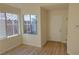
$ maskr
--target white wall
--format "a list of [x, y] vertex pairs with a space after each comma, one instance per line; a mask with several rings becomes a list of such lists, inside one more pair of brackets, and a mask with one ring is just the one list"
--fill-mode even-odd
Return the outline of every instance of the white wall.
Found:
[[0, 41], [0, 54], [1, 54], [11, 49], [15, 48], [15, 47], [20, 45], [21, 43], [22, 45], [22, 36], [17, 36], [9, 38], [5, 38], [1, 40]]
[[[59, 9], [58, 8], [56, 10], [50, 10], [48, 15], [48, 12], [44, 8], [40, 8], [40, 6], [26, 6], [26, 7], [22, 7], [21, 12], [22, 13], [22, 17], [23, 17], [24, 14], [37, 14], [38, 16], [37, 22], [39, 23], [37, 24], [37, 32], [39, 33], [37, 35], [33, 35], [33, 34], [25, 34], [23, 33], [23, 18], [22, 18], [22, 21], [21, 22], [22, 22], [22, 26], [21, 27], [22, 27], [22, 33], [23, 33], [23, 37], [24, 39], [23, 39], [23, 42], [24, 44], [33, 45], [34, 46], [40, 47], [45, 44], [48, 38], [49, 41], [58, 41], [58, 40], [52, 38], [52, 36], [54, 36], [54, 34], [53, 35], [51, 33], [53, 31], [54, 32], [53, 27], [49, 27], [55, 24], [52, 24], [53, 22], [52, 22], [52, 18], [53, 16], [58, 16], [58, 15], [61, 15], [63, 17], [63, 21], [62, 22], [64, 25], [62, 25], [62, 39], [61, 40], [62, 42], [66, 42], [67, 39], [67, 22], [66, 19], [67, 19], [67, 13], [68, 13], [68, 9], [67, 8], [64, 8], [64, 9]], [[46, 17], [49, 16], [49, 18]], [[51, 24], [51, 25], [50, 25]]]
[[24, 34], [23, 32], [23, 17], [22, 19], [22, 27], [23, 39], [23, 43], [26, 44], [38, 47], [41, 47], [41, 27], [40, 14], [40, 7], [38, 6], [25, 6], [27, 7], [22, 7], [21, 11], [22, 17], [24, 16], [22, 15], [29, 14], [36, 14], [37, 16], [37, 34]]
[[[0, 38], [0, 54], [3, 53], [19, 45], [22, 44], [22, 37], [21, 34], [18, 35], [14, 37], [6, 38], [6, 36], [4, 36], [4, 38]], [[4, 5], [4, 4], [0, 4], [0, 11], [3, 11], [4, 12], [6, 11], [6, 12], [17, 13], [19, 15], [20, 11], [18, 8], [15, 8], [7, 5]], [[2, 29], [5, 30], [5, 28]], [[20, 22], [20, 19], [19, 19]], [[21, 27], [19, 26], [19, 27]], [[20, 24], [19, 24], [20, 25]], [[4, 26], [3, 26], [4, 27]]]
[[41, 45], [43, 46], [47, 41], [47, 25], [48, 15], [48, 11], [46, 9], [42, 8], [41, 9]]
[[[36, 14], [37, 15], [37, 34], [25, 34], [23, 33], [23, 29], [22, 29], [22, 33], [23, 33], [23, 42], [24, 44], [32, 45], [32, 46], [40, 47], [46, 43], [47, 40], [46, 40], [47, 38], [46, 37], [47, 37], [47, 33], [46, 33], [46, 20], [47, 20], [47, 11], [44, 9], [43, 8], [40, 8], [40, 6], [26, 6], [26, 7], [22, 7], [21, 12], [22, 14], [22, 16], [26, 14]], [[23, 18], [22, 18], [22, 26], [23, 26]], [[23, 28], [23, 27], [22, 28]]]
[[68, 19], [69, 17], [68, 22], [68, 35], [67, 39], [68, 37], [67, 44], [67, 53], [70, 54], [76, 55], [77, 53], [79, 56], [79, 45], [78, 47], [79, 43], [79, 4], [69, 4], [69, 14]]
[[[66, 19], [67, 19], [67, 14], [68, 14], [68, 8], [64, 8], [64, 9], [58, 9], [58, 8], [51, 10], [48, 11], [48, 41], [60, 41], [60, 42], [64, 42], [65, 44], [66, 40], [67, 40], [67, 20]], [[60, 25], [55, 26], [57, 24], [58, 21], [58, 25], [60, 21], [63, 24], [61, 25], [61, 34], [59, 34], [59, 32], [56, 32], [57, 29], [59, 29]], [[61, 35], [60, 37], [61, 37], [60, 39], [57, 39], [58, 34]], [[55, 21], [58, 18], [54, 19], [54, 17], [59, 17], [57, 21]], [[63, 19], [62, 21], [61, 19]], [[55, 32], [56, 32], [56, 35]], [[61, 17], [61, 19], [60, 18]], [[60, 31], [60, 30], [59, 31]], [[59, 37], [58, 38], [59, 38]]]

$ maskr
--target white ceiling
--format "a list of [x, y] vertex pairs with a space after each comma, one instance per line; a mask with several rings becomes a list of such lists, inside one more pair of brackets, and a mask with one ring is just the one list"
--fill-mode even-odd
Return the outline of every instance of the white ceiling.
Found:
[[64, 3], [9, 3], [6, 5], [10, 5], [15, 7], [20, 8], [28, 6], [34, 6], [32, 7], [37, 6], [38, 6], [46, 8], [47, 10], [51, 10], [57, 8], [62, 8], [60, 9], [65, 8], [69, 7], [68, 6], [68, 4]]

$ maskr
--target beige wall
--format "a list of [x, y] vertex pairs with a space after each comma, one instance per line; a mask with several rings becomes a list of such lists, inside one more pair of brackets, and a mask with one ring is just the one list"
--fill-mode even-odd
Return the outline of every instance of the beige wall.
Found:
[[79, 43], [79, 4], [69, 4], [69, 13], [68, 26], [68, 35], [67, 39], [68, 37], [67, 44], [67, 53], [70, 54], [78, 54], [79, 56], [79, 45], [78, 47]]
[[[66, 42], [67, 38], [67, 20], [66, 22], [68, 10], [67, 8], [62, 9], [64, 8], [60, 9], [62, 8], [58, 9], [58, 7], [55, 11], [55, 9], [50, 11], [45, 10], [44, 8], [40, 8], [39, 6], [34, 6], [32, 9], [32, 6], [25, 6], [27, 7], [22, 7], [21, 12], [23, 17], [24, 13], [25, 14], [37, 14], [38, 15], [38, 19], [37, 30], [38, 34], [37, 35], [27, 34], [23, 34], [23, 39], [24, 37], [23, 42], [25, 44], [31, 45], [39, 47], [43, 45], [44, 45], [47, 40], [52, 41], [57, 41], [57, 40], [52, 38], [53, 35], [51, 33], [53, 29], [54, 28], [50, 26], [53, 26], [49, 24], [53, 23], [52, 20], [52, 18], [50, 17], [55, 16], [60, 15], [63, 17], [63, 21], [64, 27], [62, 24], [63, 29], [62, 27], [62, 40], [60, 41], [65, 42]], [[23, 18], [22, 19], [22, 27], [23, 25]], [[49, 16], [49, 18], [47, 17], [48, 16]], [[23, 28], [22, 31], [23, 33]], [[48, 14], [48, 13], [49, 13], [50, 14]], [[65, 33], [65, 34], [64, 35], [64, 33]], [[52, 36], [51, 37], [51, 35], [52, 35]], [[51, 38], [51, 39], [50, 40], [50, 38]]]
[[23, 43], [26, 44], [38, 47], [41, 47], [41, 27], [40, 23], [41, 25], [40, 16], [40, 7], [38, 6], [25, 6], [27, 7], [22, 7], [21, 11], [22, 17], [24, 16], [22, 15], [29, 14], [36, 14], [37, 16], [37, 34], [24, 34], [23, 32], [23, 17], [22, 19], [22, 27], [23, 39]]
[[[67, 39], [67, 20], [66, 20], [67, 19], [67, 15], [68, 15], [68, 8], [67, 7], [62, 9], [59, 9], [59, 8], [53, 9], [53, 10], [50, 10], [48, 11], [48, 23], [47, 24], [48, 24], [48, 39], [49, 41], [61, 41], [61, 42], [66, 42]], [[57, 22], [58, 22], [58, 24], [59, 24], [59, 21], [61, 23], [61, 29], [59, 29], [60, 25], [57, 25]], [[58, 31], [59, 31], [59, 32], [56, 32], [57, 29], [59, 29]], [[56, 18], [54, 19], [54, 17], [59, 17], [59, 18]], [[60, 39], [57, 39], [57, 36], [58, 38], [60, 37]], [[60, 34], [60, 31], [61, 31], [61, 34]], [[61, 19], [63, 19], [61, 20]], [[60, 17], [61, 17], [61, 18]], [[57, 20], [58, 19], [58, 20]], [[57, 26], [56, 25], [57, 25]], [[59, 35], [58, 34], [59, 34]]]
[[8, 5], [2, 4], [0, 4], [0, 11], [7, 12], [11, 13], [9, 12], [14, 13], [20, 14], [18, 13], [20, 13], [20, 9], [18, 8], [13, 7]]
[[47, 21], [48, 19], [47, 20], [48, 12], [46, 9], [42, 8], [41, 9], [41, 45], [43, 46], [47, 41]]
[[20, 36], [17, 36], [9, 38], [5, 38], [1, 40], [0, 41], [0, 54], [5, 52], [13, 48], [14, 48], [19, 45], [22, 44], [22, 39], [21, 41], [22, 37], [23, 36], [18, 35]]
[[[23, 37], [23, 40], [20, 41], [23, 42], [23, 44], [33, 45], [33, 46], [41, 47], [46, 42], [46, 29], [45, 28], [46, 28], [46, 14], [47, 14], [47, 11], [43, 9], [40, 8], [39, 6], [34, 6], [33, 8], [32, 6], [26, 6], [26, 7], [23, 7], [21, 8], [21, 13], [19, 12], [19, 14], [21, 14], [21, 17], [20, 18], [22, 19], [20, 21], [22, 22], [20, 23], [20, 28], [21, 30], [20, 30], [22, 34]], [[35, 34], [33, 35], [32, 34], [25, 34], [23, 32], [24, 29], [23, 29], [23, 15], [25, 15], [25, 14], [36, 14], [37, 15], [37, 34], [36, 35]], [[16, 9], [14, 8], [13, 10], [11, 9], [11, 10], [9, 10], [10, 12], [15, 11], [13, 13], [16, 13], [17, 11], [16, 9], [18, 9], [16, 8]], [[11, 8], [11, 6], [8, 7], [7, 5], [6, 7], [2, 7], [2, 8], [9, 8], [10, 9]], [[8, 12], [8, 9], [7, 9], [7, 12]], [[4, 11], [6, 11], [3, 9]], [[43, 27], [42, 25], [44, 25]], [[42, 25], [41, 25], [42, 22]], [[42, 15], [42, 14], [44, 14]], [[43, 21], [41, 22], [41, 21]], [[3, 5], [2, 5], [3, 6]], [[45, 16], [44, 16], [45, 15]], [[44, 23], [44, 24], [43, 23]], [[45, 31], [44, 30], [45, 30]], [[41, 37], [42, 36], [42, 37]], [[19, 38], [19, 37], [18, 37]], [[7, 42], [7, 41], [6, 41]], [[16, 41], [15, 41], [16, 42]], [[19, 43], [19, 42], [18, 42]], [[8, 44], [8, 43], [7, 44]]]
[[[45, 44], [47, 40], [46, 39], [46, 33], [47, 35], [46, 30], [46, 23], [47, 17], [46, 19], [47, 15], [46, 16], [47, 12], [45, 9], [41, 8], [39, 7], [41, 6], [33, 6], [35, 7], [31, 6], [25, 6], [27, 7], [22, 7], [21, 11], [22, 15], [22, 16], [26, 14], [36, 14], [37, 16], [37, 34], [36, 35], [34, 34], [35, 35], [31, 34], [24, 34], [23, 31], [23, 27], [22, 26], [22, 28], [23, 38], [23, 43], [26, 44], [38, 47], [40, 47]], [[22, 25], [23, 26], [23, 19], [22, 17]]]
[[[21, 44], [22, 44], [22, 36], [20, 35], [17, 36], [8, 38], [4, 37], [6, 38], [0, 38], [0, 54], [6, 52], [4, 51], [8, 51], [8, 50], [13, 48]], [[20, 10], [16, 8], [6, 5], [2, 4], [0, 4], [0, 11], [6, 12], [4, 11], [11, 13], [17, 13], [19, 15], [20, 14]], [[20, 23], [19, 24], [19, 29], [20, 29]], [[20, 19], [18, 20], [20, 21]], [[19, 30], [19, 31], [20, 31], [20, 30]]]

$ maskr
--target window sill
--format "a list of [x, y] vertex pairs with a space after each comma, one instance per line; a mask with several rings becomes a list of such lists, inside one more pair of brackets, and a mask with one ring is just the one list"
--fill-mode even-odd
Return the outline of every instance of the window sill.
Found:
[[3, 40], [7, 37], [3, 37], [1, 38], [0, 39], [1, 40]]
[[19, 35], [20, 34], [17, 34], [9, 36], [7, 38], [15, 37]]

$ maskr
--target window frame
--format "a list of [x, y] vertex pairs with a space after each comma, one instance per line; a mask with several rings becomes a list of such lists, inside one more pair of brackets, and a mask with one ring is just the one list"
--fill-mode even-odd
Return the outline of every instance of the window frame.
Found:
[[4, 19], [5, 23], [4, 21], [5, 25], [4, 23], [5, 27], [5, 37], [1, 37], [0, 39], [3, 39], [7, 37], [6, 34], [6, 12], [2, 11], [0, 11], [0, 13], [4, 13], [4, 15], [5, 21]]
[[[37, 34], [37, 16], [39, 15], [35, 14], [24, 14], [23, 17], [23, 34], [27, 34], [30, 35], [28, 34], [35, 35]], [[25, 26], [24, 21], [24, 16], [26, 15], [30, 15], [30, 21], [31, 33], [25, 33], [24, 30], [25, 29], [24, 24]], [[31, 19], [31, 15], [36, 15], [36, 24], [35, 22], [36, 26], [36, 32], [34, 33], [32, 33], [32, 28], [31, 23], [32, 25]]]
[[[20, 30], [20, 25], [19, 14], [15, 13], [8, 12], [0, 11], [0, 13], [4, 13], [5, 17], [4, 15], [5, 19], [4, 22], [5, 20], [5, 37], [1, 38], [0, 39], [13, 37], [17, 36], [21, 33]], [[9, 35], [8, 37], [7, 32], [7, 18], [6, 13], [15, 14], [17, 17], [16, 21], [17, 19], [18, 23], [17, 22], [18, 29], [17, 27], [18, 33], [17, 34]], [[14, 27], [14, 26], [13, 25], [13, 27]], [[14, 31], [14, 28], [13, 29]]]
[[[19, 35], [19, 20], [18, 20], [18, 14], [15, 14], [15, 13], [9, 13], [9, 12], [5, 12], [5, 23], [6, 23], [6, 36], [7, 36], [7, 38], [14, 37], [14, 36], [18, 36]], [[17, 29], [18, 30], [18, 33], [17, 34], [14, 34], [14, 26], [13, 26], [13, 31], [12, 31], [13, 32], [12, 35], [10, 35], [9, 36], [7, 35], [7, 16], [6, 15], [7, 13], [9, 13], [9, 14], [14, 14], [17, 15], [17, 21], [18, 21], [18, 25], [17, 26], [18, 26], [18, 29]], [[13, 24], [12, 24], [13, 25]]]

